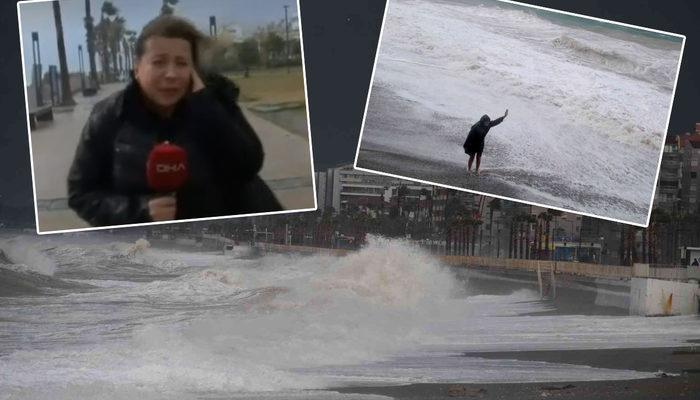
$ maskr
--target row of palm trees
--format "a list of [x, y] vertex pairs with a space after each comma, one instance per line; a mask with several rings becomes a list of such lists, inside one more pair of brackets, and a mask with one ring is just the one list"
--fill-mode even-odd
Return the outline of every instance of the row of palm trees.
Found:
[[[124, 70], [132, 68], [133, 62], [133, 56], [137, 33], [126, 28], [126, 21], [124, 17], [119, 14], [119, 10], [111, 1], [106, 1], [102, 4], [101, 11], [101, 17], [99, 23], [95, 26], [94, 33], [94, 38], [95, 48], [100, 57], [100, 61], [102, 65], [103, 79], [108, 82], [116, 81]], [[171, 4], [175, 4], [178, 0], [164, 0], [162, 12], [168, 13], [172, 13], [172, 9]], [[123, 53], [123, 59], [120, 57]]]
[[[92, 17], [90, 13], [90, 0], [85, 0], [85, 7], [86, 11], [85, 24], [87, 35], [88, 53], [90, 68], [89, 82], [95, 88], [99, 86], [96, 75], [95, 56], [94, 51], [99, 54], [104, 82], [115, 82], [123, 72], [133, 67], [134, 49], [137, 35], [135, 31], [127, 29], [125, 18], [119, 14], [119, 9], [110, 1], [106, 1], [102, 4], [99, 23], [93, 27]], [[57, 36], [57, 41], [60, 69], [60, 75], [62, 94], [61, 105], [70, 106], [75, 104], [70, 87], [70, 77], [67, 64], [60, 2], [54, 1], [52, 5]], [[179, 0], [162, 0], [161, 14], [172, 14]]]
[[[489, 205], [490, 232], [488, 234], [488, 247], [484, 242], [483, 222], [479, 214], [473, 208], [467, 207], [459, 196], [447, 196], [445, 208], [445, 220], [440, 228], [445, 245], [444, 253], [454, 255], [485, 255], [484, 249], [489, 249], [490, 256], [507, 256], [513, 258], [551, 258], [551, 252], [547, 251], [550, 242], [551, 222], [563, 213], [556, 210], [548, 210], [537, 216], [527, 214], [523, 212], [508, 212], [503, 222], [510, 230], [509, 240], [503, 243], [504, 251], [501, 251], [500, 231], [494, 236], [493, 213], [501, 210], [501, 200], [493, 199]], [[362, 242], [368, 232], [390, 237], [410, 237], [416, 240], [433, 238], [432, 226], [425, 218], [409, 220], [404, 209], [410, 207], [408, 202], [399, 195], [396, 204], [388, 214], [380, 213], [373, 217], [356, 208], [350, 208], [340, 213], [336, 213], [329, 209], [304, 214], [261, 220], [275, 235], [279, 243], [283, 240], [280, 234], [286, 227], [291, 231], [293, 244], [303, 243], [326, 247], [331, 246], [333, 235], [338, 232], [345, 236], [353, 237], [358, 243]], [[493, 252], [494, 238], [497, 242], [497, 252]], [[533, 233], [536, 238], [532, 247], [530, 245]], [[399, 190], [397, 194], [403, 194], [404, 190]]]
[[621, 224], [619, 240], [619, 263], [623, 265], [631, 265], [636, 262], [643, 263], [669, 265], [680, 265], [683, 256], [679, 249], [686, 246], [700, 245], [700, 212], [686, 213], [678, 211], [669, 212], [659, 208], [652, 209], [649, 226], [645, 229], [640, 227]]
[[515, 258], [538, 259], [551, 259], [553, 255], [550, 244], [550, 237], [552, 245], [555, 238], [551, 238], [552, 230], [552, 221], [555, 221], [556, 227], [556, 219], [564, 214], [558, 210], [549, 209], [536, 215], [530, 213], [520, 212], [512, 213], [507, 220], [510, 230], [510, 240], [509, 257]]
[[[477, 255], [476, 247], [478, 242], [479, 254], [499, 257], [506, 254], [504, 250], [501, 254], [501, 227], [508, 229], [508, 239], [503, 243], [507, 250], [508, 258], [548, 259], [553, 256], [550, 246], [552, 227], [551, 223], [561, 217], [563, 213], [557, 210], [549, 209], [537, 215], [527, 212], [521, 207], [504, 209], [502, 201], [496, 198], [491, 200], [487, 206], [489, 210], [489, 221], [488, 242], [484, 243], [483, 238], [484, 230], [482, 229], [483, 221], [479, 213], [474, 210], [466, 208], [463, 202], [457, 197], [452, 197], [448, 195], [445, 210], [444, 230], [447, 254], [466, 255]], [[496, 212], [502, 213], [502, 218], [494, 225], [494, 216]]]
[[[557, 226], [557, 220], [564, 214], [560, 211], [549, 209], [535, 215], [522, 206], [507, 206], [501, 200], [493, 199], [489, 204], [489, 230], [483, 229], [483, 222], [478, 213], [465, 205], [458, 195], [448, 195], [445, 210], [445, 220], [439, 228], [439, 233], [445, 242], [445, 253], [453, 255], [472, 255], [532, 259], [552, 259], [553, 253], [550, 248], [557, 235], [552, 225]], [[378, 234], [390, 237], [405, 237], [408, 233], [415, 240], [434, 238], [431, 225], [421, 228], [421, 221], [409, 220], [403, 212], [381, 213], [373, 217], [359, 209], [351, 209], [338, 213], [330, 209], [313, 212], [261, 218], [256, 219], [260, 228], [264, 226], [275, 235], [269, 239], [283, 244], [285, 231], [291, 235], [291, 243], [333, 248], [339, 236], [352, 237], [356, 244], [361, 244], [367, 234]], [[650, 226], [646, 229], [618, 223], [598, 221], [602, 224], [610, 224], [613, 232], [619, 230], [619, 259], [608, 257], [609, 262], [621, 265], [643, 262], [654, 264], [679, 264], [677, 252], [678, 246], [700, 243], [700, 213], [676, 216], [656, 208], [652, 213]], [[232, 226], [251, 224], [240, 220], [232, 223]], [[494, 215], [497, 211], [502, 214], [494, 225]], [[607, 245], [617, 239], [611, 235], [607, 240]], [[405, 199], [393, 207], [397, 207], [403, 202], [407, 208], [408, 204]], [[488, 242], [482, 239], [488, 234]], [[500, 227], [505, 228], [502, 235]]]

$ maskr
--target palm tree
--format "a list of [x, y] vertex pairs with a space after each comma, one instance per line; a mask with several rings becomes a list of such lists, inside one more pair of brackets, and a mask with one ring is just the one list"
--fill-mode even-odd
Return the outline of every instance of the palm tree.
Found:
[[104, 75], [107, 80], [115, 80], [117, 71], [117, 63], [118, 37], [123, 34], [124, 26], [124, 19], [118, 16], [119, 11], [114, 4], [109, 1], [105, 1], [102, 6], [101, 11], [101, 20], [95, 28], [96, 32], [96, 48], [100, 56]]
[[58, 1], [53, 1], [53, 9], [57, 38], [58, 53], [61, 72], [61, 90], [62, 94], [61, 105], [66, 106], [70, 106], [75, 105], [75, 101], [73, 100], [70, 82], [70, 78], [67, 65], [64, 39], [60, 5]]
[[514, 258], [513, 255], [514, 233], [513, 226], [515, 221], [515, 217], [512, 215], [510, 216], [509, 227], [509, 237], [508, 254], [508, 258]]
[[131, 54], [129, 45], [128, 40], [126, 36], [122, 37], [122, 41], [121, 45], [123, 50], [124, 56], [124, 61], [125, 65], [124, 67], [127, 71], [132, 69], [132, 65]]
[[118, 11], [117, 7], [112, 3], [109, 1], [105, 1], [102, 6], [101, 11], [103, 19], [105, 15], [110, 16], [108, 17], [113, 17], [117, 15]]
[[174, 12], [174, 6], [178, 4], [178, 0], [163, 0], [161, 10], [161, 15], [172, 15]]
[[619, 264], [622, 265], [627, 265], [627, 260], [626, 253], [627, 247], [625, 243], [626, 239], [626, 226], [628, 225], [621, 224], [617, 224], [620, 228], [620, 240], [619, 251], [620, 257]]
[[109, 48], [112, 59], [113, 71], [115, 75], [119, 74], [118, 61], [118, 55], [120, 51], [120, 47], [123, 37], [124, 39], [125, 25], [125, 19], [120, 16], [116, 16], [113, 21], [109, 25]]
[[[472, 238], [471, 255], [475, 257], [475, 249], [476, 239], [477, 227], [479, 227], [482, 225], [482, 221], [479, 219], [471, 218], [470, 222], [472, 231]], [[480, 256], [481, 254], [481, 248], [480, 249]], [[481, 242], [480, 245], [481, 246]]]
[[102, 18], [99, 23], [95, 27], [95, 51], [99, 54], [102, 72], [102, 80], [104, 81], [108, 80], [111, 75], [110, 71], [109, 42], [109, 20]]
[[537, 216], [530, 214], [532, 213], [528, 213], [526, 217], [527, 227], [527, 231], [526, 244], [527, 248], [526, 253], [526, 258], [529, 259], [533, 258], [532, 253], [533, 246], [530, 245], [531, 240], [530, 239], [531, 237], [532, 225], [537, 223]]
[[95, 31], [91, 11], [90, 0], [85, 0], [85, 5], [86, 15], [84, 21], [86, 30], [87, 48], [90, 67], [90, 83], [92, 88], [99, 88], [99, 81], [97, 75], [97, 71], [95, 59], [95, 40], [96, 42]]
[[522, 214], [516, 211], [512, 211], [510, 215], [510, 234], [509, 257], [514, 258], [519, 258], [522, 253], [522, 245], [521, 240], [522, 226], [521, 222], [522, 218]]
[[124, 33], [125, 37], [124, 40], [124, 44], [125, 52], [128, 56], [129, 62], [129, 68], [133, 70], [135, 61], [134, 58], [134, 50], [137, 37], [137, 32], [130, 30], [126, 30]]
[[493, 229], [493, 217], [494, 211], [500, 211], [501, 209], [501, 201], [499, 198], [495, 198], [493, 199], [492, 199], [488, 206], [489, 208], [489, 222], [490, 226], [489, 239], [489, 249], [491, 250], [492, 243]]
[[649, 252], [648, 263], [657, 263], [658, 261], [657, 247], [658, 241], [658, 233], [664, 225], [671, 222], [671, 217], [665, 210], [658, 208], [652, 209], [651, 218], [651, 222], [649, 228]]
[[549, 217], [545, 210], [537, 215], [536, 220], [537, 218], [537, 227], [536, 232], [537, 230], [536, 246], [538, 255], [538, 259], [542, 259], [541, 258], [543, 251], [546, 256], [547, 254], [548, 248], [543, 239], [546, 231], [545, 226], [545, 222]]
[[[556, 227], [556, 220], [563, 215], [563, 212], [559, 210], [549, 209], [547, 209], [547, 213], [549, 217], [546, 221], [546, 233], [547, 249], [549, 249], [549, 245], [550, 225], [550, 221], [554, 218]], [[549, 257], [550, 259], [553, 257]]]
[[550, 248], [549, 244], [550, 234], [549, 229], [550, 231], [550, 222], [552, 219], [552, 215], [548, 212], [543, 212], [538, 215], [538, 217], [544, 224], [543, 228], [544, 232], [544, 253], [547, 259], [550, 259]]
[[636, 232], [638, 228], [622, 224], [620, 224], [621, 230], [621, 264], [629, 266], [633, 265], [636, 260]]

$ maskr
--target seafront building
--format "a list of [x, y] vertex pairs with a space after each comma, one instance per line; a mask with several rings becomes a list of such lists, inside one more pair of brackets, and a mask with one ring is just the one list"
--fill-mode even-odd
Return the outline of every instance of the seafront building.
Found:
[[696, 123], [694, 132], [677, 135], [669, 136], [666, 141], [659, 172], [659, 177], [654, 202], [654, 208], [662, 209], [669, 214], [692, 214], [700, 211], [700, 123]]

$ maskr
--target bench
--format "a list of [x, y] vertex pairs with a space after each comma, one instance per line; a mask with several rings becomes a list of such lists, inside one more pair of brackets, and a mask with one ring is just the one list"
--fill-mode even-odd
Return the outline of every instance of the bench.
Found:
[[30, 129], [35, 129], [38, 121], [53, 121], [53, 113], [52, 106], [48, 105], [47, 106], [43, 106], [32, 109], [29, 110], [29, 115]]

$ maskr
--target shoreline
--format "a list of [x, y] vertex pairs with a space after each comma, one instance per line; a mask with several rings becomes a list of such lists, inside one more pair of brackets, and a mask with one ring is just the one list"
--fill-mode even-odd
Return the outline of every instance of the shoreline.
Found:
[[[342, 393], [351, 394], [388, 396], [395, 399], [442, 399], [467, 398], [513, 400], [539, 399], [546, 398], [588, 400], [627, 399], [636, 400], [680, 398], [694, 399], [700, 397], [700, 348], [686, 345], [682, 347], [627, 349], [501, 352], [466, 352], [462, 356], [496, 359], [511, 359], [583, 365], [599, 368], [620, 369], [630, 369], [639, 371], [658, 372], [657, 377], [652, 378], [628, 380], [602, 380], [551, 382], [544, 379], [539, 382], [489, 383], [420, 383], [400, 385], [338, 387], [327, 389]], [[692, 340], [686, 344], [691, 344], [698, 341]]]
[[402, 386], [391, 386], [336, 388], [327, 389], [345, 394], [380, 395], [399, 400], [423, 399], [428, 400], [445, 400], [459, 398], [476, 399], [523, 400], [540, 400], [544, 398], [587, 400], [615, 400], [619, 399], [640, 400], [688, 398], [695, 399], [700, 393], [700, 374], [686, 376], [616, 381], [582, 381], [558, 382], [487, 384], [453, 383], [448, 384], [444, 383], [413, 384]]
[[[514, 400], [541, 399], [545, 398], [595, 400], [631, 399], [635, 400], [681, 398], [700, 398], [700, 332], [697, 338], [678, 343], [677, 347], [626, 348], [583, 350], [548, 350], [481, 352], [470, 351], [461, 353], [462, 357], [475, 357], [497, 360], [514, 360], [568, 364], [598, 368], [641, 371], [651, 373], [659, 372], [658, 377], [628, 380], [548, 381], [546, 375], [538, 382], [502, 383], [419, 383], [375, 386], [363, 385], [306, 389], [320, 394], [319, 398], [325, 398], [322, 392], [333, 392], [349, 395], [369, 396], [374, 395], [397, 399], [453, 399], [458, 398]], [[195, 250], [190, 246], [172, 243], [171, 248]], [[154, 247], [163, 248], [165, 243], [154, 243]], [[528, 286], [525, 282], [506, 286]], [[199, 248], [198, 252], [210, 252], [210, 250]], [[256, 398], [256, 393], [250, 393], [250, 398]], [[330, 394], [328, 398], [337, 398]]]
[[629, 399], [636, 400], [682, 398], [694, 399], [700, 397], [700, 346], [692, 346], [699, 340], [689, 340], [681, 347], [633, 348], [590, 350], [483, 352], [465, 352], [462, 356], [492, 359], [509, 359], [581, 365], [587, 365], [595, 368], [622, 369], [659, 373], [655, 378], [627, 380], [604, 380], [551, 382], [544, 379], [540, 382], [500, 383], [419, 383], [396, 386], [360, 386], [328, 388], [341, 393], [390, 396], [395, 399], [444, 399], [467, 398], [511, 400], [540, 399], [545, 398], [586, 400]]
[[[681, 398], [695, 399], [700, 397], [700, 332], [691, 339], [672, 342], [674, 347], [627, 348], [552, 351], [548, 350], [479, 352], [475, 351], [454, 353], [455, 357], [474, 357], [497, 360], [517, 360], [586, 366], [616, 370], [630, 370], [646, 372], [645, 376], [650, 376], [660, 370], [658, 377], [627, 380], [554, 381], [547, 381], [547, 374], [533, 376], [540, 382], [476, 383], [416, 383], [397, 385], [357, 384], [353, 386], [304, 389], [309, 392], [318, 394], [318, 399], [337, 398], [337, 393], [349, 396], [355, 395], [359, 398], [370, 395], [375, 395], [398, 399], [450, 399], [459, 398], [502, 399], [506, 400], [554, 398], [559, 399], [630, 399], [635, 400]], [[186, 243], [180, 243], [148, 239], [154, 249], [177, 249], [190, 252], [209, 253], [213, 251]], [[219, 398], [285, 398], [284, 393], [277, 392], [269, 397], [265, 393], [247, 392], [241, 396], [225, 395]], [[506, 285], [489, 286], [482, 289], [486, 292], [497, 289], [527, 286], [527, 282], [516, 282], [510, 279]], [[568, 300], [584, 300], [578, 295], [568, 294]], [[471, 279], [490, 282], [492, 280], [472, 276]], [[117, 236], [130, 242], [131, 235]], [[429, 380], [431, 376], [427, 374], [417, 379]], [[610, 377], [598, 375], [602, 379]]]

